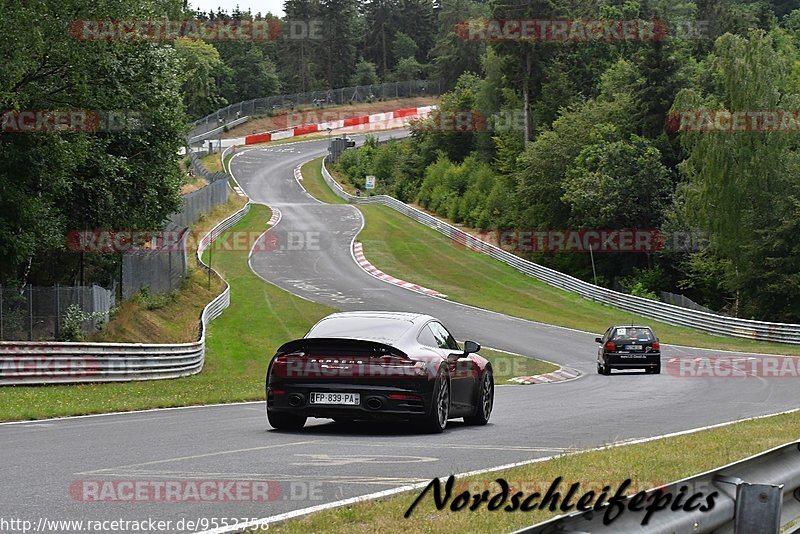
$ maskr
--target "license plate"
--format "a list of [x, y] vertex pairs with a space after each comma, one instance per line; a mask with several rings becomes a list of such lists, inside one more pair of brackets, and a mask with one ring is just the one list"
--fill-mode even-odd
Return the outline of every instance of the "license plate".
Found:
[[620, 355], [620, 358], [646, 358], [646, 355], [642, 354], [624, 354]]
[[625, 345], [624, 348], [626, 350], [642, 350], [642, 345]]
[[310, 398], [311, 404], [326, 404], [349, 405], [360, 405], [360, 393], [327, 393], [313, 392]]

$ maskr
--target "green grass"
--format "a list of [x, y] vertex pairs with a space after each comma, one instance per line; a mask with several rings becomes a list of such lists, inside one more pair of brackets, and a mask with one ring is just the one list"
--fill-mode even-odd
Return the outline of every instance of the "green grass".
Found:
[[[549, 373], [558, 370], [559, 366], [546, 362], [532, 358], [485, 348], [482, 348], [478, 354], [489, 360], [492, 364], [495, 384], [506, 384], [510, 378], [524, 376], [530, 376]], [[513, 382], [506, 385], [518, 385]]]
[[[560, 290], [521, 273], [509, 266], [480, 253], [465, 249], [434, 230], [413, 221], [396, 211], [382, 205], [357, 205], [364, 215], [366, 226], [356, 239], [362, 242], [365, 254], [372, 264], [388, 274], [439, 291], [453, 300], [534, 321], [598, 333], [603, 333], [611, 324], [644, 323], [652, 326], [662, 342], [715, 349], [800, 355], [800, 347], [713, 335], [689, 328], [670, 325], [587, 300], [576, 294]], [[320, 165], [305, 165], [304, 186], [312, 193], [323, 188], [333, 194], [321, 176]]]
[[[268, 361], [278, 346], [288, 340], [300, 337], [320, 318], [332, 312], [331, 308], [298, 298], [258, 278], [247, 266], [247, 251], [232, 252], [214, 251], [213, 265], [231, 284], [231, 306], [211, 324], [208, 335], [205, 367], [199, 375], [177, 379], [111, 384], [95, 384], [6, 387], [0, 388], [0, 421], [19, 420], [165, 407], [207, 404], [264, 399], [263, 383]], [[254, 237], [265, 228], [271, 214], [265, 206], [253, 206], [248, 214], [233, 230], [249, 231]], [[169, 317], [154, 318], [152, 323], [169, 322]], [[169, 309], [163, 308], [155, 312], [168, 313]], [[193, 316], [195, 324], [199, 314]], [[204, 277], [198, 283], [206, 282]]]
[[200, 162], [204, 168], [210, 172], [224, 172], [220, 158], [219, 153], [211, 153], [206, 155], [201, 158]]
[[[493, 480], [504, 477], [511, 487], [528, 495], [535, 491], [543, 493], [556, 477], [562, 477], [562, 495], [572, 483], [581, 482], [579, 495], [591, 490], [599, 493], [604, 485], [612, 486], [612, 493], [625, 479], [632, 478], [631, 493], [654, 487], [721, 466], [797, 439], [800, 429], [800, 420], [795, 413], [742, 422], [715, 429], [638, 444], [560, 456], [552, 460], [503, 471], [494, 472], [457, 480], [452, 496], [467, 489], [471, 493], [489, 490], [493, 496], [500, 489]], [[418, 490], [391, 497], [320, 512], [281, 524], [270, 526], [270, 531], [284, 534], [324, 532], [331, 533], [413, 532], [417, 533], [450, 532], [478, 533], [487, 532], [508, 532], [543, 521], [557, 514], [548, 511], [518, 512], [487, 511], [485, 504], [477, 511], [452, 512], [449, 508], [437, 512], [429, 492], [407, 520], [403, 515], [422, 490]], [[674, 512], [665, 510], [657, 513], [664, 515]]]
[[301, 167], [303, 178], [302, 184], [309, 193], [316, 198], [324, 202], [332, 204], [344, 204], [346, 201], [334, 193], [322, 178], [321, 171], [322, 159], [318, 158], [308, 162]]

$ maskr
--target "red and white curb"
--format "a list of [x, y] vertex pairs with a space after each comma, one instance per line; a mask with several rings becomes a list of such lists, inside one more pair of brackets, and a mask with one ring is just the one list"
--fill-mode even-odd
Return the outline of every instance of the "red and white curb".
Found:
[[536, 384], [561, 382], [576, 379], [582, 374], [575, 370], [561, 367], [559, 370], [549, 373], [540, 375], [516, 377], [509, 379], [509, 382], [513, 382], [526, 385]]
[[277, 224], [280, 220], [282, 215], [281, 216], [281, 211], [276, 208], [270, 208], [272, 212], [272, 216], [268, 222], [268, 226], [273, 226]]
[[262, 143], [304, 135], [311, 133], [357, 126], [363, 126], [365, 130], [369, 128], [369, 124], [382, 122], [401, 118], [409, 120], [420, 117], [427, 117], [436, 106], [424, 106], [420, 107], [403, 109], [380, 113], [324, 122], [316, 124], [307, 124], [285, 129], [249, 135], [243, 138], [235, 139], [233, 144], [243, 144], [248, 145]]
[[369, 262], [364, 256], [362, 244], [359, 242], [353, 242], [353, 251], [356, 262], [363, 270], [375, 278], [391, 284], [423, 294], [431, 296], [445, 297], [447, 296], [434, 290], [423, 287], [413, 283], [404, 281], [387, 274], [378, 269]]

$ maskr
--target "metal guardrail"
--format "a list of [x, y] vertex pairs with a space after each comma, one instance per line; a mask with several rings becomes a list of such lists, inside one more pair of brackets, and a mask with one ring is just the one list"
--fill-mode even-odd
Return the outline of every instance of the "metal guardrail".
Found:
[[281, 113], [302, 108], [317, 107], [322, 110], [329, 106], [380, 99], [388, 99], [421, 96], [439, 95], [441, 86], [438, 80], [410, 80], [412, 81], [391, 82], [334, 89], [319, 90], [302, 93], [279, 95], [255, 99], [232, 104], [193, 122], [186, 139], [198, 140], [211, 131], [219, 128], [221, 118], [230, 128], [232, 120], [276, 113]]
[[223, 118], [224, 124], [206, 132], [194, 136], [187, 139], [188, 144], [194, 144], [202, 142], [208, 139], [216, 137], [227, 130], [247, 122], [250, 118], [249, 116], [245, 116], [232, 120], [234, 121], [227, 122]]
[[[647, 509], [636, 511], [629, 508], [633, 496], [622, 501], [623, 511], [609, 524], [604, 524], [604, 515], [621, 510], [617, 505], [613, 511], [604, 507], [596, 511], [578, 512], [516, 531], [515, 534], [616, 533], [647, 532], [651, 534], [698, 533], [777, 534], [780, 530], [800, 518], [800, 440], [767, 451], [738, 462], [648, 491], [646, 500], [639, 502], [646, 507], [660, 501], [661, 509], [652, 513], [646, 525], [642, 524]], [[703, 511], [703, 507], [688, 511], [681, 506], [676, 511], [671, 508], [679, 494], [684, 494], [683, 505], [689, 502], [687, 498], [697, 493], [703, 494], [693, 504], [708, 505], [706, 498], [716, 491], [713, 508]], [[666, 494], [674, 497], [668, 503]]]
[[[204, 363], [207, 324], [220, 315], [230, 304], [230, 288], [226, 281], [224, 291], [204, 308], [200, 318], [200, 338], [195, 342], [171, 344], [73, 342], [0, 342], [0, 385], [77, 383], [84, 382], [107, 382], [175, 378], [200, 373]], [[203, 268], [217, 274], [213, 269], [202, 261], [202, 254], [217, 237], [242, 219], [252, 206], [249, 201], [244, 207], [212, 228], [200, 241], [197, 250], [198, 261]]]
[[783, 323], [763, 322], [713, 314], [621, 293], [595, 285], [524, 259], [487, 242], [480, 240], [458, 228], [387, 195], [365, 196], [358, 197], [349, 194], [333, 179], [323, 162], [323, 177], [337, 195], [351, 203], [371, 203], [385, 205], [439, 232], [467, 248], [487, 255], [510, 266], [523, 273], [560, 289], [578, 294], [585, 298], [666, 323], [698, 329], [709, 333], [763, 341], [768, 341], [789, 344], [800, 344], [800, 325]]
[[221, 180], [227, 180], [229, 177], [226, 172], [213, 172], [206, 169], [202, 162], [202, 157], [195, 152], [190, 152], [189, 155], [191, 168], [193, 172], [205, 179], [210, 183], [214, 183]]

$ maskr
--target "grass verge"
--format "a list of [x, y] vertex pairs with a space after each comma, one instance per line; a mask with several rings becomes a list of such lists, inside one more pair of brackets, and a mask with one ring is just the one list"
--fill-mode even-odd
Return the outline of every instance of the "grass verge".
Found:
[[219, 153], [212, 152], [212, 153], [205, 155], [200, 160], [201, 165], [209, 172], [225, 172], [223, 169], [222, 164]]
[[175, 343], [195, 341], [199, 335], [199, 316], [205, 306], [223, 290], [224, 285], [221, 279], [215, 276], [208, 276], [206, 271], [199, 266], [195, 254], [198, 240], [220, 221], [242, 208], [246, 202], [243, 198], [230, 194], [228, 203], [218, 207], [201, 217], [190, 229], [191, 234], [187, 241], [187, 252], [189, 273], [180, 289], [164, 295], [147, 295], [141, 293], [120, 305], [113, 320], [100, 331], [90, 337], [89, 341], [106, 342]]
[[[562, 496], [572, 483], [581, 482], [579, 496], [592, 489], [598, 495], [605, 484], [611, 486], [613, 492], [627, 479], [632, 479], [631, 493], [654, 487], [724, 465], [797, 439], [800, 429], [800, 420], [795, 412], [772, 417], [742, 422], [719, 428], [632, 445], [565, 455], [547, 461], [457, 480], [452, 496], [466, 489], [473, 493], [489, 490], [492, 496], [501, 489], [493, 480], [503, 477], [511, 487], [528, 495], [536, 491], [543, 493], [557, 477], [564, 477], [560, 487]], [[373, 533], [382, 532], [508, 532], [543, 521], [557, 514], [548, 510], [525, 512], [487, 511], [485, 503], [476, 511], [463, 510], [455, 513], [448, 507], [441, 511], [436, 511], [430, 491], [414, 510], [410, 518], [404, 519], [404, 513], [422, 491], [418, 490], [391, 497], [316, 513], [304, 518], [270, 526], [270, 531], [283, 534], [317, 532]], [[665, 510], [656, 514], [682, 513]]]
[[[662, 342], [715, 349], [781, 354], [800, 355], [800, 347], [713, 335], [689, 328], [666, 324], [585, 299], [578, 295], [560, 290], [521, 273], [503, 263], [459, 245], [432, 229], [412, 221], [395, 210], [382, 205], [357, 205], [365, 217], [366, 225], [357, 238], [363, 245], [365, 254], [372, 264], [388, 274], [441, 292], [453, 300], [534, 321], [599, 333], [604, 332], [611, 324], [644, 323], [652, 326]], [[333, 194], [321, 175], [321, 161], [304, 167], [304, 185], [311, 194], [321, 189]]]
[[[206, 364], [201, 374], [178, 379], [112, 384], [92, 384], [6, 387], [0, 388], [0, 421], [22, 420], [165, 407], [195, 405], [264, 399], [263, 384], [268, 360], [278, 346], [289, 339], [301, 337], [313, 323], [334, 310], [299, 298], [263, 281], [250, 271], [247, 261], [247, 251], [214, 250], [212, 266], [231, 284], [231, 306], [217, 319], [211, 323], [207, 338]], [[271, 214], [265, 206], [253, 206], [247, 216], [232, 229], [254, 236], [265, 229]], [[174, 318], [164, 311], [164, 316], [152, 321], [169, 323]], [[199, 318], [199, 310], [186, 315], [196, 324]], [[135, 329], [149, 328], [150, 320], [141, 323]], [[179, 305], [177, 300], [170, 307]]]
[[536, 359], [485, 348], [480, 349], [480, 355], [489, 360], [492, 364], [495, 384], [519, 385], [513, 382], [506, 384], [511, 378], [523, 376], [530, 376], [549, 373], [559, 370], [559, 366]]

